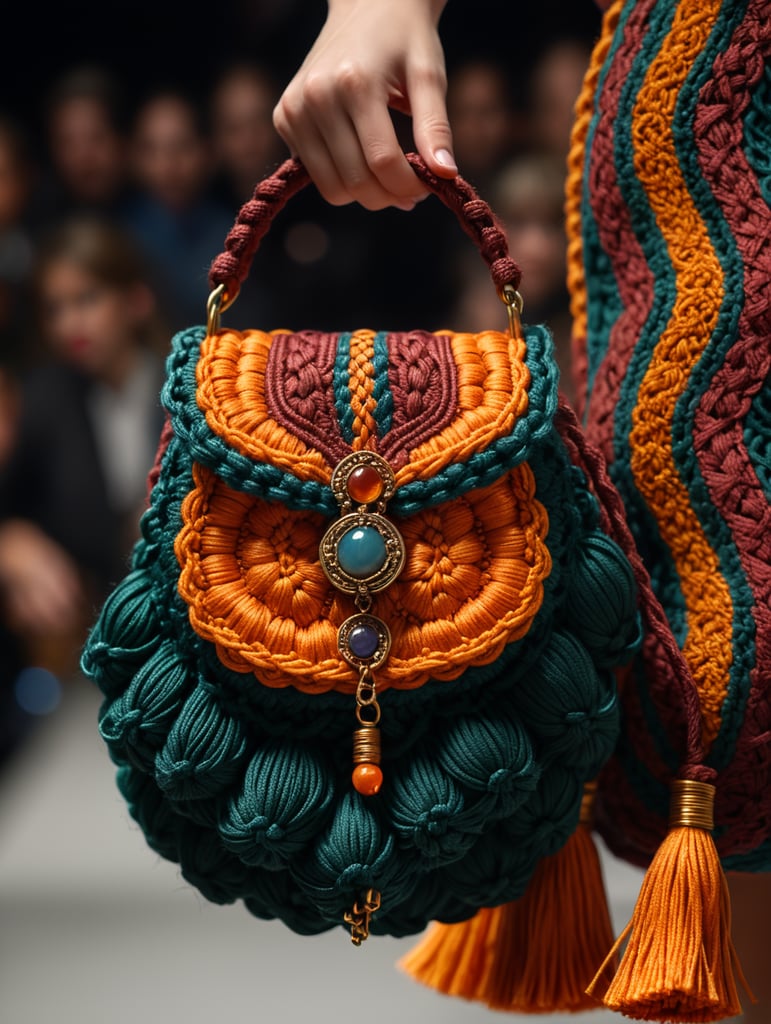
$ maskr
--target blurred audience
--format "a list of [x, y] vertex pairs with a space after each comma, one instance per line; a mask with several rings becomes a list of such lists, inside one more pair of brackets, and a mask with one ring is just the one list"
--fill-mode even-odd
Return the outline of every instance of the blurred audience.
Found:
[[168, 319], [176, 328], [204, 322], [208, 293], [207, 272], [212, 259], [221, 250], [224, 239], [233, 222], [233, 212], [211, 196], [211, 187], [214, 165], [211, 147], [201, 115], [192, 100], [180, 93], [165, 91], [152, 96], [142, 104], [135, 118], [131, 141], [131, 165], [138, 192], [127, 209], [125, 223], [138, 240], [149, 264]]
[[552, 42], [537, 61], [529, 80], [528, 113], [528, 132], [531, 148], [555, 155], [564, 165], [568, 154], [576, 101], [580, 92], [584, 75], [589, 62], [591, 50], [582, 40], [569, 38]]
[[474, 60], [458, 67], [449, 75], [447, 96], [448, 114], [453, 134], [453, 145], [460, 174], [485, 194], [491, 180], [502, 165], [522, 144], [523, 119], [517, 114], [513, 99], [512, 84], [503, 68], [488, 60]]
[[71, 672], [87, 625], [112, 584], [125, 573], [127, 555], [135, 538], [145, 491], [145, 481], [162, 423], [158, 397], [162, 366], [152, 334], [156, 305], [141, 262], [128, 238], [117, 227], [95, 219], [77, 219], [59, 226], [42, 244], [35, 268], [37, 314], [50, 358], [21, 379], [14, 445], [0, 472], [0, 591], [6, 623], [25, 644], [28, 657], [54, 671]]
[[25, 339], [29, 306], [28, 287], [33, 255], [33, 246], [28, 220], [28, 211], [31, 189], [34, 178], [27, 140], [19, 126], [9, 119], [0, 117], [0, 362], [6, 364], [15, 356]]
[[67, 73], [56, 82], [48, 97], [46, 112], [47, 141], [53, 177], [48, 182], [39, 216], [48, 222], [75, 213], [89, 212], [113, 216], [119, 215], [126, 196], [127, 170], [123, 101], [119, 85], [106, 70], [95, 67], [78, 67]]
[[228, 200], [235, 209], [251, 197], [255, 185], [283, 159], [287, 156], [285, 146], [273, 127], [272, 112], [280, 94], [277, 84], [264, 68], [253, 64], [239, 64], [230, 68], [215, 84], [210, 105], [212, 139], [219, 172], [224, 181]]
[[[520, 289], [524, 300], [524, 320], [528, 323], [545, 323], [553, 334], [561, 377], [561, 388], [568, 398], [574, 398], [570, 366], [570, 319], [566, 281], [566, 240], [563, 220], [564, 172], [562, 162], [550, 153], [534, 153], [518, 157], [505, 167], [492, 184], [489, 199], [503, 225], [512, 255], [520, 265], [523, 275]], [[505, 312], [484, 265], [478, 259], [468, 262], [456, 320], [465, 329], [475, 331], [497, 326], [505, 320]]]

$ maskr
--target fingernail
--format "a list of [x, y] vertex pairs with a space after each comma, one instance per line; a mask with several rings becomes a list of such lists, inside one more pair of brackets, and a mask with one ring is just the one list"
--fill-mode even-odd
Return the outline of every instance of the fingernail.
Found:
[[457, 170], [457, 167], [453, 156], [448, 149], [441, 149], [436, 151], [434, 155], [437, 162], [442, 166], [448, 169]]

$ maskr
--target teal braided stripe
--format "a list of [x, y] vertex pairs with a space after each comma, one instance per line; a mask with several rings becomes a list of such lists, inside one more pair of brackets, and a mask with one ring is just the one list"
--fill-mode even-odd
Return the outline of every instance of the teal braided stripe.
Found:
[[333, 389], [336, 412], [343, 439], [349, 444], [353, 444], [353, 411], [351, 406], [350, 383], [350, 348], [351, 332], [343, 332], [339, 336], [336, 356], [333, 371]]
[[763, 386], [753, 400], [745, 420], [744, 440], [753, 465], [754, 470], [770, 504], [771, 502], [771, 374], [766, 380]]
[[373, 343], [374, 351], [373, 358], [374, 380], [373, 397], [376, 404], [373, 415], [378, 428], [378, 438], [382, 439], [390, 431], [392, 424], [394, 402], [389, 382], [389, 363], [388, 332], [379, 332], [375, 335]]
[[591, 202], [589, 170], [593, 151], [593, 141], [600, 115], [599, 100], [607, 76], [616, 54], [623, 41], [625, 26], [634, 3], [626, 4], [621, 14], [607, 58], [600, 71], [594, 100], [595, 110], [589, 125], [585, 144], [581, 210], [583, 260], [587, 291], [587, 396], [590, 396], [595, 376], [606, 351], [611, 328], [621, 311], [621, 302], [609, 259], [601, 245]]
[[744, 267], [735, 239], [709, 184], [703, 177], [698, 159], [698, 142], [694, 145], [694, 123], [701, 88], [710, 76], [716, 57], [728, 47], [733, 32], [744, 16], [746, 4], [732, 0], [724, 4], [706, 45], [696, 61], [678, 97], [673, 126], [673, 137], [682, 173], [690, 194], [703, 221], [724, 275], [724, 297], [712, 337], [699, 360], [691, 369], [688, 381], [676, 405], [672, 426], [673, 456], [683, 482], [688, 489], [691, 506], [720, 565], [720, 572], [730, 590], [733, 604], [733, 655], [728, 688], [721, 712], [721, 729], [712, 746], [707, 763], [720, 770], [732, 760], [750, 688], [750, 673], [755, 661], [753, 618], [754, 597], [748, 582], [730, 529], [713, 502], [702, 474], [693, 442], [695, 412], [716, 373], [723, 364], [728, 351], [738, 338], [738, 321], [742, 306]]
[[767, 203], [771, 206], [771, 146], [769, 146], [769, 135], [771, 131], [771, 64], [766, 64], [764, 75], [753, 91], [750, 103], [745, 115], [744, 122], [745, 157], [757, 176], [762, 194]]

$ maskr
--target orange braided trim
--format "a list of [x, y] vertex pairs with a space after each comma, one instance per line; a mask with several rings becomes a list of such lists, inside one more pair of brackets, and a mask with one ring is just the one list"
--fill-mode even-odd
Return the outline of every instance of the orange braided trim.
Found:
[[511, 433], [517, 421], [527, 413], [530, 373], [525, 363], [526, 347], [524, 340], [511, 338], [506, 334], [496, 331], [488, 331], [477, 334], [442, 332], [437, 332], [450, 338], [457, 374], [458, 396], [458, 415], [446, 428], [410, 452], [408, 463], [396, 470], [395, 475], [397, 488], [415, 479], [430, 480], [449, 464], [467, 461], [472, 455], [487, 448], [496, 440]]
[[705, 535], [680, 477], [673, 453], [672, 428], [677, 402], [687, 387], [690, 374], [712, 337], [724, 297], [723, 273], [704, 224], [683, 178], [671, 128], [680, 91], [720, 12], [721, 0], [693, 0], [679, 5], [670, 32], [648, 72], [633, 112], [634, 165], [668, 249], [675, 275], [676, 293], [670, 319], [659, 340], [639, 390], [630, 437], [631, 465], [636, 485], [657, 518], [662, 538], [672, 551], [686, 605], [688, 633], [683, 650], [700, 694], [703, 735], [707, 748], [720, 730], [722, 704], [727, 691], [732, 660], [732, 621], [734, 612], [729, 588], [721, 574], [719, 560]]
[[375, 387], [373, 366], [375, 333], [371, 331], [356, 331], [350, 338], [349, 387], [353, 417], [352, 429], [354, 436], [351, 449], [358, 451], [367, 448], [369, 441], [377, 437], [377, 426], [374, 419], [374, 413], [376, 402], [373, 392]]
[[[181, 568], [178, 591], [188, 605], [191, 625], [199, 635], [215, 644], [221, 662], [238, 673], [254, 672], [261, 683], [273, 687], [293, 686], [307, 693], [356, 691], [357, 676], [338, 654], [337, 629], [354, 608], [350, 599], [338, 593], [326, 579], [318, 559], [318, 544], [328, 521], [313, 511], [296, 511], [230, 489], [210, 471], [198, 465], [194, 469], [195, 488], [182, 503], [183, 527], [174, 546]], [[526, 463], [490, 486], [397, 522], [407, 549], [407, 563], [401, 577], [374, 601], [373, 612], [386, 621], [394, 638], [390, 656], [378, 672], [378, 689], [418, 687], [429, 679], [452, 680], [469, 667], [493, 662], [508, 643], [525, 635], [543, 601], [543, 583], [552, 566], [545, 542], [548, 526], [546, 510], [535, 499], [535, 481]]]

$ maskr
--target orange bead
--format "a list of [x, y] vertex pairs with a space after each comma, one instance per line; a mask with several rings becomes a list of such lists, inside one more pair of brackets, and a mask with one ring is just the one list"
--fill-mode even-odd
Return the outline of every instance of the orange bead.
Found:
[[353, 470], [348, 477], [346, 483], [346, 488], [351, 499], [358, 504], [366, 505], [376, 501], [382, 495], [384, 488], [384, 481], [376, 469], [368, 465], [362, 465]]
[[359, 793], [365, 796], [371, 796], [377, 794], [382, 785], [383, 779], [383, 775], [382, 771], [378, 765], [369, 763], [362, 763], [355, 766], [352, 775], [353, 786]]

